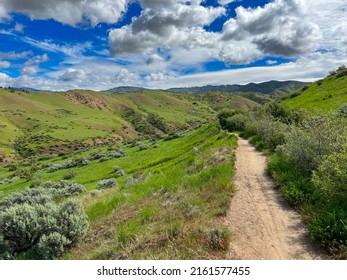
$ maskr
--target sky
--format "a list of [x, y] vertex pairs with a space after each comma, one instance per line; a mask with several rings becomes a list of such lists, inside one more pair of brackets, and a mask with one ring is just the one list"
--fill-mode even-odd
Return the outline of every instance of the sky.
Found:
[[228, 84], [242, 84], [275, 80], [291, 80], [312, 81], [326, 76], [330, 71], [347, 62], [347, 0], [148, 0], [0, 0], [0, 86], [59, 91], [74, 89], [104, 90], [120, 86], [135, 86], [166, 89], [173, 87], [183, 87]]

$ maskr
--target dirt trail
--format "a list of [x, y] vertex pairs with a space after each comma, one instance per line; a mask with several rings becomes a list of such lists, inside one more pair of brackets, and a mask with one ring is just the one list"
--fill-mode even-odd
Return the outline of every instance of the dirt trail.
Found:
[[305, 227], [297, 213], [288, 206], [274, 186], [274, 181], [266, 174], [266, 157], [261, 153], [256, 151], [254, 147], [246, 140], [239, 138], [238, 142], [239, 146], [236, 152], [236, 173], [235, 184], [238, 190], [235, 196], [232, 200], [229, 212], [225, 220], [225, 224], [229, 227], [233, 235], [233, 238], [228, 255], [228, 259], [279, 260], [298, 260], [328, 259], [328, 257], [313, 246], [306, 233]]

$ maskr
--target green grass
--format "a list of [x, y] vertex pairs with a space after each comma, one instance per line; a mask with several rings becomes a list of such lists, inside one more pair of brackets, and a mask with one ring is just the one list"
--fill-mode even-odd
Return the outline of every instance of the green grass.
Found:
[[343, 103], [347, 103], [347, 76], [342, 77], [338, 78], [337, 75], [327, 76], [322, 82], [317, 82], [313, 83], [309, 86], [307, 90], [303, 91], [299, 96], [289, 99], [285, 100], [282, 104], [287, 107], [294, 109], [304, 109], [310, 112], [315, 113], [325, 111], [336, 111]]
[[[40, 167], [33, 178], [39, 176], [42, 181], [60, 181], [71, 170], [76, 170], [76, 175], [72, 180], [82, 184], [90, 191], [95, 190], [99, 179], [114, 177], [113, 166], [120, 166], [126, 173], [125, 177], [117, 178], [119, 187], [103, 191], [94, 197], [88, 193], [80, 197], [91, 225], [88, 235], [73, 249], [64, 255], [63, 259], [205, 259], [225, 257], [226, 247], [216, 247], [215, 241], [210, 241], [213, 232], [219, 231], [221, 227], [217, 218], [227, 213], [234, 188], [232, 183], [234, 171], [234, 154], [233, 150], [236, 146], [235, 136], [220, 132], [217, 125], [212, 124], [204, 126], [197, 130], [186, 133], [184, 137], [166, 141], [159, 141], [159, 148], [153, 148], [150, 142], [144, 142], [149, 146], [148, 150], [140, 151], [139, 146], [125, 145], [126, 157], [102, 162], [95, 160], [89, 165], [50, 173]], [[3, 197], [12, 192], [21, 191], [32, 183], [21, 179], [15, 182], [0, 185]], [[62, 163], [72, 159], [74, 155], [37, 161], [39, 167], [51, 163]], [[141, 173], [144, 180], [131, 187], [127, 187], [125, 183], [126, 177]], [[10, 172], [4, 166], [0, 171], [0, 179], [10, 177], [15, 171]], [[220, 243], [228, 244], [231, 235], [222, 233]], [[91, 150], [77, 155], [81, 157], [85, 157], [97, 150]], [[18, 166], [19, 170], [30, 166]], [[105, 146], [100, 152], [107, 151]]]
[[[64, 93], [46, 93], [42, 92], [29, 94], [17, 91], [11, 92], [0, 88], [0, 152], [6, 155], [13, 154], [13, 145], [19, 137], [24, 136], [29, 139], [26, 146], [35, 149], [41, 146], [45, 153], [49, 153], [48, 147], [76, 142], [89, 142], [97, 138], [103, 139], [107, 138], [112, 139], [116, 138], [129, 140], [138, 139], [139, 135], [129, 121], [123, 118], [123, 112], [127, 107], [132, 109], [145, 118], [150, 112], [160, 115], [173, 130], [189, 126], [190, 123], [198, 122], [203, 123], [212, 118], [213, 114], [208, 110], [201, 110], [197, 108], [186, 98], [180, 99], [169, 93], [158, 91], [149, 91], [127, 94], [114, 95], [81, 90]], [[77, 94], [88, 99], [87, 103], [77, 98]], [[34, 143], [29, 136], [35, 136], [39, 139]], [[102, 110], [98, 109], [97, 104], [104, 106]], [[52, 138], [47, 140], [47, 135]]]

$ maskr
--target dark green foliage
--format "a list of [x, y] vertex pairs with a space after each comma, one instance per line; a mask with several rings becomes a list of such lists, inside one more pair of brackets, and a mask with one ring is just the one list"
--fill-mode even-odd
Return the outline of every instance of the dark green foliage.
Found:
[[232, 116], [227, 118], [226, 121], [225, 128], [230, 131], [241, 131], [245, 129], [245, 125], [248, 118], [248, 117], [243, 114], [236, 114]]
[[69, 170], [67, 174], [65, 175], [64, 176], [64, 180], [69, 180], [73, 178], [77, 175], [77, 172], [74, 170]]
[[156, 133], [155, 129], [147, 120], [144, 116], [138, 113], [134, 110], [130, 108], [128, 108], [123, 111], [123, 117], [127, 120], [133, 125], [134, 129], [140, 133], [147, 135], [156, 135]]
[[169, 129], [164, 119], [157, 114], [151, 113], [149, 113], [147, 117], [147, 121], [154, 127], [164, 132], [164, 133], [168, 133], [169, 131]]

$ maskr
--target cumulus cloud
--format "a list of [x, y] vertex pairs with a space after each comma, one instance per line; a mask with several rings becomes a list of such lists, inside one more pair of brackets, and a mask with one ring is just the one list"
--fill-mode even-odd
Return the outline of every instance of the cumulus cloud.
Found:
[[120, 82], [125, 84], [131, 82], [135, 82], [133, 81], [139, 80], [140, 76], [139, 78], [138, 74], [133, 73], [128, 70], [123, 68], [114, 76], [114, 80], [117, 82]]
[[78, 70], [74, 69], [67, 69], [64, 74], [59, 77], [58, 79], [59, 81], [68, 82], [75, 82], [82, 81], [85, 77], [86, 76], [84, 71], [79, 69]]
[[38, 70], [36, 66], [26, 66], [22, 68], [21, 73], [23, 75], [32, 76], [36, 74], [37, 74]]
[[247, 9], [241, 6], [236, 9], [236, 18], [228, 21], [224, 24], [223, 31], [223, 35], [222, 39], [225, 41], [240, 42], [250, 41], [250, 44], [254, 44], [264, 55], [272, 55], [289, 57], [313, 51], [318, 46], [321, 36], [319, 26], [310, 20], [307, 9], [300, 0], [276, 0], [262, 7], [258, 7], [254, 9]]
[[11, 63], [7, 61], [0, 61], [0, 68], [5, 69], [10, 67], [11, 65]]
[[35, 0], [2, 0], [0, 4], [0, 18], [9, 17], [9, 13], [13, 11], [24, 13], [33, 19], [53, 19], [60, 22], [74, 26], [85, 21], [89, 22], [93, 26], [94, 26], [101, 22], [110, 23], [116, 23], [121, 17], [127, 8], [129, 0], [63, 0], [62, 1], [52, 0], [39, 1]]
[[0, 86], [6, 87], [10, 83], [11, 79], [7, 74], [3, 73], [0, 72]]
[[150, 65], [156, 63], [165, 61], [164, 60], [164, 58], [156, 54], [153, 54], [149, 56], [146, 62], [147, 65]]
[[200, 5], [201, 1], [189, 1], [169, 0], [165, 1], [149, 0], [143, 0], [141, 3], [144, 9], [139, 17], [133, 19], [132, 24], [120, 28], [111, 30], [109, 34], [110, 49], [112, 54], [117, 55], [144, 53], [150, 50], [166, 46], [181, 46], [190, 48], [203, 45], [211, 44], [214, 38], [213, 34], [205, 31], [202, 27], [210, 24], [217, 18], [225, 13], [224, 7], [204, 7]]
[[163, 73], [152, 73], [150, 74], [146, 76], [145, 75], [145, 80], [150, 81], [163, 81], [167, 79], [169, 77]]

